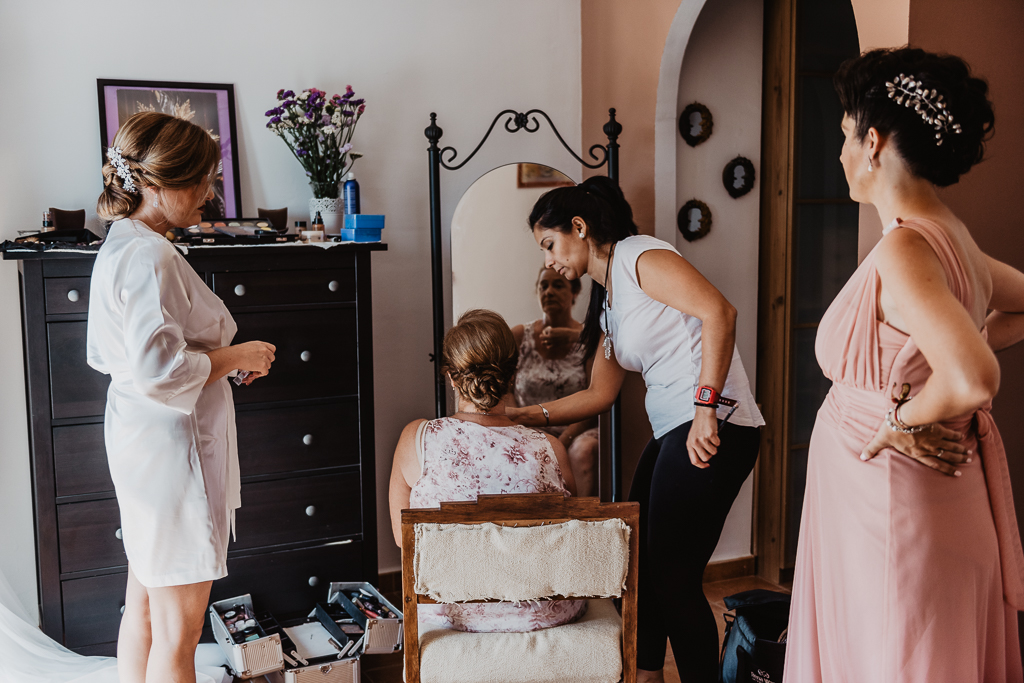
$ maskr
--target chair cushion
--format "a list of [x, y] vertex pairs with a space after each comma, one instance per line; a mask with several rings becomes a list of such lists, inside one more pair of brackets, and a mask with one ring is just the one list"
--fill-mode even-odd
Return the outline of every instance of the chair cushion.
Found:
[[471, 633], [438, 628], [420, 627], [420, 683], [507, 683], [618, 683], [622, 675], [621, 644], [621, 620], [611, 600], [589, 600], [587, 615], [575, 623], [526, 633]]
[[416, 541], [414, 561], [415, 591], [442, 603], [489, 599], [517, 602], [554, 597], [618, 597], [622, 595], [629, 564], [629, 527], [619, 518], [600, 521], [571, 520], [563, 523], [524, 527], [504, 526], [491, 523], [475, 524], [415, 524]]

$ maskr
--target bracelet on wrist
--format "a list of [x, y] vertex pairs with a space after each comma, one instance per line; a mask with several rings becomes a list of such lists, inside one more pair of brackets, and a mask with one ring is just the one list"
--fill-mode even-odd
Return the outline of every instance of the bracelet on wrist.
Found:
[[541, 410], [545, 418], [545, 427], [550, 426], [550, 415], [548, 410], [541, 404], [536, 404]]
[[907, 434], [915, 434], [920, 432], [931, 425], [925, 425], [911, 426], [899, 423], [894, 419], [894, 415], [897, 409], [898, 408], [891, 408], [886, 414], [886, 424], [891, 431]]

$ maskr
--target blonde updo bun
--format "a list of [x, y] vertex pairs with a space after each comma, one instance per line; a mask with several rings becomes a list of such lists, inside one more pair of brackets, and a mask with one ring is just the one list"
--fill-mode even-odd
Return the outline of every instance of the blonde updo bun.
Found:
[[104, 188], [97, 202], [97, 214], [105, 220], [114, 221], [130, 216], [141, 205], [143, 188], [148, 186], [171, 189], [182, 189], [197, 186], [214, 172], [220, 159], [219, 145], [207, 132], [195, 124], [166, 114], [154, 112], [141, 112], [131, 116], [121, 125], [110, 146], [121, 149], [121, 154], [127, 164], [137, 191], [133, 193], [125, 189], [124, 181], [108, 158], [102, 168]]
[[482, 410], [489, 410], [496, 406], [508, 392], [514, 379], [518, 362], [518, 349], [511, 331], [502, 316], [490, 310], [476, 309], [465, 312], [446, 334], [443, 347], [443, 364], [460, 396]]

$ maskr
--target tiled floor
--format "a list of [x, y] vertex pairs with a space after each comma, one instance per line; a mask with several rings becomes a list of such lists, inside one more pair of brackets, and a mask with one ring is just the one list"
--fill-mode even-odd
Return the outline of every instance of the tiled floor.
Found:
[[[739, 592], [756, 588], [778, 590], [779, 587], [755, 577], [746, 577], [705, 584], [705, 592], [718, 620], [720, 640], [724, 630], [724, 620], [721, 616], [726, 610], [723, 600], [724, 597]], [[362, 683], [402, 683], [402, 652], [390, 655], [367, 655], [362, 658]], [[672, 652], [669, 648], [665, 671], [665, 683], [681, 683]], [[384, 593], [387, 598], [395, 602], [398, 595]]]

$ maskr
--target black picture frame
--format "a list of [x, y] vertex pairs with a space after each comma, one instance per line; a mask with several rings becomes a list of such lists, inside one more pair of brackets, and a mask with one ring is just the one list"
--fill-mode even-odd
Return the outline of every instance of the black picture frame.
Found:
[[[678, 127], [680, 135], [689, 146], [695, 147], [710, 138], [713, 130], [713, 117], [708, 107], [698, 102], [694, 102], [686, 106], [680, 116], [678, 122]], [[693, 135], [691, 129], [693, 125], [690, 120], [693, 113], [699, 113], [701, 117], [699, 134]]]
[[[706, 203], [697, 199], [691, 199], [682, 206], [677, 215], [677, 226], [679, 231], [686, 240], [690, 242], [700, 239], [708, 234], [712, 226], [712, 215], [710, 209]], [[697, 230], [692, 230], [689, 215], [692, 209], [700, 210], [700, 217], [698, 224], [699, 226]]]
[[[234, 90], [232, 84], [104, 79], [97, 79], [101, 158], [106, 163], [106, 152], [123, 120], [138, 111], [149, 110], [160, 111], [185, 118], [199, 125], [218, 137], [222, 156], [222, 171], [214, 189], [216, 198], [208, 203], [203, 212], [203, 219], [243, 218], [242, 208]], [[201, 102], [193, 106], [193, 99]], [[183, 101], [182, 94], [188, 94]]]
[[[753, 189], [755, 178], [755, 166], [747, 157], [738, 156], [727, 164], [723, 170], [722, 180], [725, 188], [730, 196], [735, 199], [745, 195]], [[742, 170], [741, 175], [737, 177], [737, 170]]]

